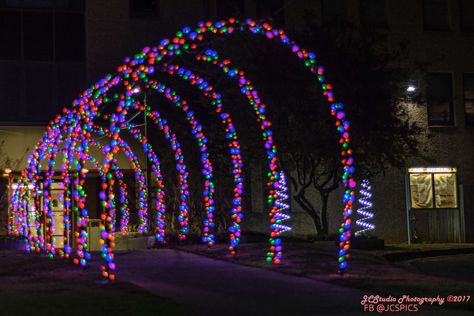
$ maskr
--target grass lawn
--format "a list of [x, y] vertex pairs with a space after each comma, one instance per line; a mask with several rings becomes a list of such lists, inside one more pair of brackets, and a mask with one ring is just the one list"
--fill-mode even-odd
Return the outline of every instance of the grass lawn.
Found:
[[19, 251], [5, 250], [0, 250], [0, 315], [12, 316], [23, 315], [150, 315], [158, 316], [163, 315], [191, 315], [185, 308], [169, 300], [155, 296], [129, 283], [118, 281], [101, 285], [97, 263], [85, 270], [59, 259], [51, 261], [42, 255], [28, 255]]

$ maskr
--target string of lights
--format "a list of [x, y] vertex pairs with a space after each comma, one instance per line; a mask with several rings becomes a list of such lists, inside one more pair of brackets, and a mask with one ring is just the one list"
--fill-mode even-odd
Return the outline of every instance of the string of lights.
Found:
[[359, 207], [356, 211], [360, 218], [356, 220], [356, 224], [361, 228], [355, 232], [355, 236], [362, 236], [366, 234], [370, 231], [375, 229], [375, 225], [371, 221], [374, 216], [372, 209], [373, 205], [372, 200], [372, 189], [369, 180], [365, 179], [360, 182], [360, 191], [359, 189], [360, 198], [358, 199]]
[[[215, 186], [212, 177], [213, 168], [207, 149], [208, 140], [191, 106], [173, 90], [154, 78], [156, 68], [196, 86], [205, 97], [211, 98], [211, 103], [225, 128], [230, 154], [233, 164], [234, 190], [232, 200], [232, 224], [229, 229], [231, 254], [235, 254], [241, 237], [243, 179], [242, 174], [243, 165], [237, 134], [229, 114], [223, 111], [221, 96], [207, 81], [181, 66], [170, 63], [170, 59], [183, 54], [195, 53], [196, 60], [214, 65], [236, 82], [252, 109], [260, 126], [268, 167], [267, 177], [268, 209], [270, 220], [270, 249], [266, 260], [278, 264], [282, 258], [281, 234], [290, 229], [281, 223], [288, 219], [286, 198], [287, 190], [285, 176], [281, 171], [270, 122], [266, 115], [266, 106], [244, 71], [232, 65], [230, 59], [221, 57], [218, 52], [207, 47], [206, 38], [212, 36], [227, 36], [237, 32], [248, 32], [279, 43], [289, 48], [316, 78], [321, 85], [330, 113], [335, 119], [336, 130], [340, 133], [341, 161], [343, 168], [342, 182], [344, 187], [343, 208], [343, 219], [339, 232], [339, 270], [342, 274], [347, 266], [350, 245], [352, 208], [356, 183], [353, 178], [354, 164], [350, 147], [349, 126], [342, 104], [335, 101], [332, 85], [326, 82], [323, 67], [317, 65], [315, 54], [301, 48], [287, 37], [283, 30], [275, 29], [268, 23], [230, 18], [226, 21], [210, 22], [200, 22], [194, 30], [186, 26], [172, 38], [162, 40], [156, 47], [146, 47], [132, 58], [127, 57], [114, 75], [107, 75], [82, 93], [70, 109], [55, 117], [30, 156], [12, 199], [12, 217], [10, 230], [12, 234], [25, 237], [28, 251], [45, 251], [54, 255], [56, 250], [51, 240], [52, 232], [49, 228], [43, 241], [39, 216], [50, 212], [50, 200], [41, 207], [40, 199], [50, 186], [49, 177], [53, 173], [56, 154], [63, 145], [66, 150], [61, 166], [64, 182], [73, 188], [71, 192], [65, 187], [65, 202], [64, 213], [75, 215], [76, 229], [77, 259], [81, 265], [86, 265], [89, 258], [86, 227], [88, 214], [85, 204], [84, 183], [88, 172], [83, 172], [90, 145], [94, 143], [92, 134], [107, 137], [107, 144], [102, 147], [104, 158], [101, 190], [99, 195], [104, 211], [101, 217], [101, 253], [106, 262], [102, 267], [102, 275], [111, 280], [115, 279], [114, 253], [116, 224], [116, 200], [114, 188], [120, 177], [115, 155], [127, 147], [120, 135], [125, 130], [141, 143], [146, 158], [151, 164], [157, 189], [155, 207], [157, 212], [155, 236], [160, 243], [164, 238], [165, 197], [163, 180], [158, 159], [147, 139], [127, 115], [133, 110], [143, 111], [163, 131], [173, 150], [180, 183], [179, 195], [180, 201], [178, 220], [181, 228], [178, 238], [185, 239], [189, 231], [188, 225], [189, 207], [187, 203], [189, 194], [188, 175], [180, 145], [159, 112], [152, 110], [150, 105], [138, 100], [141, 92], [153, 91], [162, 95], [171, 103], [181, 110], [192, 131], [192, 136], [200, 145], [202, 169], [205, 184], [203, 192], [206, 218], [203, 223], [203, 241], [210, 246], [214, 243], [213, 220]], [[147, 199], [151, 183], [146, 183], [140, 171], [142, 167], [136, 160], [133, 167], [142, 185], [139, 209], [139, 232], [144, 234], [149, 231]], [[98, 119], [109, 125], [102, 131], [94, 131]], [[29, 213], [33, 213], [36, 234], [32, 233]], [[41, 176], [44, 159], [49, 171], [46, 177]], [[115, 111], [108, 113], [102, 109], [108, 105], [115, 105]], [[35, 201], [34, 212], [30, 212], [30, 199]], [[122, 214], [121, 231], [128, 219]], [[119, 201], [126, 201], [122, 191]]]

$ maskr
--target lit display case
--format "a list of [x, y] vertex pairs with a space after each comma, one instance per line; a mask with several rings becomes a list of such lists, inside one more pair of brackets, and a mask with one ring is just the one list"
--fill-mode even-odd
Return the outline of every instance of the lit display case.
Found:
[[457, 169], [453, 167], [416, 167], [408, 169], [406, 181], [406, 194], [408, 238], [408, 243], [424, 241], [431, 241], [440, 242], [444, 240], [452, 242], [461, 240], [461, 219], [458, 196]]
[[454, 209], [458, 208], [457, 189], [456, 172], [456, 168], [444, 167], [437, 167], [433, 168], [409, 168], [408, 171], [409, 180], [410, 208], [415, 209]]

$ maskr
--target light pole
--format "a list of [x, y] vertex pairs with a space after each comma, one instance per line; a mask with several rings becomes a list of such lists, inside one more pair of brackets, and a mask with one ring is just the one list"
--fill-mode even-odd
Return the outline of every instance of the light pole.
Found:
[[[151, 210], [153, 209], [152, 204], [152, 185], [150, 169], [150, 164], [148, 154], [149, 153], [145, 152], [145, 159], [146, 185], [148, 189], [147, 202], [147, 207], [149, 211], [149, 214], [153, 215], [149, 217], [149, 228], [150, 227], [149, 231], [154, 232], [154, 221], [150, 219], [154, 218], [154, 214]], [[150, 145], [149, 143], [147, 123], [148, 108], [147, 101], [147, 91], [144, 89], [143, 94], [144, 112], [143, 110], [144, 118], [144, 135], [146, 139], [148, 145]]]

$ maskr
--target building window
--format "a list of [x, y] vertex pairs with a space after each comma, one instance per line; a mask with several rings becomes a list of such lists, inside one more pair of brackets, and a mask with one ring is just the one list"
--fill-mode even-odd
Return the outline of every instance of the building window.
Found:
[[387, 28], [386, 13], [386, 0], [361, 0], [360, 4], [360, 8], [361, 24], [367, 27], [374, 27], [379, 29], [383, 29]]
[[19, 107], [21, 103], [21, 70], [22, 68], [20, 63], [9, 61], [0, 61], [0, 108], [1, 106], [0, 121], [6, 122], [17, 120]]
[[461, 23], [461, 29], [464, 31], [474, 31], [474, 1], [470, 0], [460, 0]]
[[130, 14], [131, 18], [152, 19], [158, 19], [160, 15], [160, 0], [130, 0]]
[[39, 11], [25, 11], [23, 14], [23, 21], [24, 35], [23, 39], [24, 51], [24, 58], [28, 60], [53, 60], [54, 57], [53, 52], [53, 16], [52, 11]]
[[21, 13], [18, 11], [8, 11], [0, 11], [0, 42], [2, 43], [0, 46], [0, 59], [17, 59], [21, 58]]
[[465, 116], [467, 126], [468, 125], [474, 125], [474, 74], [464, 74], [463, 77], [464, 100]]
[[84, 84], [86, 80], [86, 75], [85, 68], [83, 64], [75, 63], [58, 63], [55, 70], [56, 94], [56, 102], [57, 106], [53, 109], [54, 113], [59, 113], [60, 110], [65, 107], [70, 107], [74, 98], [78, 96], [84, 89]]
[[12, 122], [47, 123], [63, 107], [67, 105], [80, 93], [85, 81], [85, 39], [84, 0], [0, 0], [0, 70], [0, 96], [4, 110], [0, 118], [1, 122]]
[[278, 26], [283, 26], [285, 22], [284, 16], [285, 14], [285, 0], [259, 0], [256, 4], [256, 13], [258, 19], [270, 19], [274, 21]]
[[41, 122], [46, 122], [52, 118], [53, 90], [52, 84], [53, 82], [53, 67], [52, 63], [27, 63], [25, 69], [24, 93], [25, 97], [26, 112], [24, 117]]
[[340, 22], [346, 18], [346, 11], [345, 0], [322, 0], [321, 4], [322, 18], [322, 24], [326, 26], [327, 25], [336, 24]]
[[[83, 15], [67, 12], [65, 12], [56, 16], [55, 21], [55, 59], [58, 61], [70, 61], [85, 60], [85, 34], [84, 19]], [[74, 34], [74, 36], [70, 35]]]
[[409, 183], [410, 205], [410, 209], [449, 209], [458, 207], [457, 194], [456, 168], [444, 167], [430, 167], [426, 168], [408, 168]]
[[429, 31], [449, 31], [448, 12], [448, 4], [447, 0], [423, 0], [423, 22], [424, 30]]
[[428, 123], [429, 126], [444, 125], [454, 125], [452, 91], [452, 76], [448, 73], [428, 73], [426, 80], [427, 87], [426, 94], [427, 101]]
[[220, 0], [216, 1], [216, 7], [217, 19], [227, 19], [231, 17], [235, 17], [240, 18], [244, 16], [245, 12], [245, 1], [243, 0], [227, 0], [225, 1]]
[[206, 20], [212, 20], [212, 9], [211, 0], [204, 0], [203, 3], [203, 18]]

